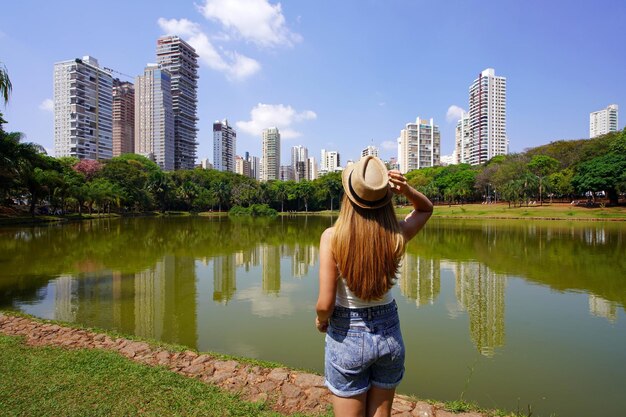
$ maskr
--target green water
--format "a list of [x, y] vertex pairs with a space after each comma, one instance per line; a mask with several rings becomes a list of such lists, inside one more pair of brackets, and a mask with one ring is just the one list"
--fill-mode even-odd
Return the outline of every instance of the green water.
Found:
[[[483, 407], [525, 411], [530, 403], [534, 416], [569, 416], [626, 415], [626, 223], [433, 220], [409, 245], [394, 292], [399, 308], [407, 352], [406, 375], [399, 392], [440, 400], [464, 399], [477, 402]], [[0, 309], [12, 309], [47, 318], [80, 323], [185, 345], [193, 348], [280, 362], [295, 367], [323, 372], [323, 336], [314, 329], [314, 308], [317, 296], [318, 250], [320, 232], [333, 223], [333, 218], [310, 216], [257, 221], [191, 217], [102, 220], [50, 226], [0, 229]]]

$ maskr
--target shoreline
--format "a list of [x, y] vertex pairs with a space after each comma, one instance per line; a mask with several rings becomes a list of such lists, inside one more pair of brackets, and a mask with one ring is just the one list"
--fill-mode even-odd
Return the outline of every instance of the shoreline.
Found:
[[[469, 204], [452, 206], [442, 205], [436, 206], [431, 218], [455, 220], [517, 220], [550, 221], [626, 222], [626, 207], [588, 208], [559, 204], [510, 208], [503, 204], [491, 205], [486, 206], [481, 204]], [[63, 216], [44, 215], [35, 217], [25, 216], [10, 216], [0, 217], [0, 229], [4, 226], [23, 226], [43, 224], [78, 222], [88, 220], [112, 219], [142, 217], [221, 217], [228, 216], [228, 212], [197, 212], [172, 211], [163, 213], [151, 211], [142, 213], [131, 213], [91, 214]], [[339, 210], [315, 212], [278, 212], [278, 217], [325, 216], [338, 216]], [[396, 206], [396, 215], [403, 216], [411, 212], [411, 208], [404, 206]]]
[[[10, 336], [21, 336], [25, 345], [35, 347], [54, 346], [66, 349], [100, 349], [113, 351], [130, 360], [152, 367], [161, 366], [183, 376], [196, 379], [230, 393], [239, 394], [244, 401], [267, 403], [272, 410], [285, 414], [302, 413], [317, 415], [326, 414], [330, 406], [331, 394], [325, 386], [322, 376], [299, 370], [291, 369], [279, 364], [212, 353], [197, 352], [181, 346], [167, 344], [152, 340], [122, 335], [117, 333], [38, 318], [18, 312], [0, 311], [0, 333]], [[444, 403], [420, 400], [396, 393], [393, 405], [392, 415], [406, 417], [482, 417], [514, 415], [500, 411], [483, 411], [464, 402], [465, 409], [473, 411], [457, 413], [449, 410]]]

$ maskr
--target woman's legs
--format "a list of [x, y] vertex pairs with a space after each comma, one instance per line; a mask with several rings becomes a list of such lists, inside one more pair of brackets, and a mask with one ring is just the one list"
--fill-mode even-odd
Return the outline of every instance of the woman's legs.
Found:
[[333, 408], [335, 417], [361, 417], [365, 416], [366, 406], [366, 400], [368, 392], [351, 397], [341, 397], [334, 395], [332, 397]]
[[385, 389], [372, 386], [367, 393], [366, 405], [367, 417], [387, 417], [391, 415], [391, 410], [395, 392], [395, 388], [391, 389]]
[[333, 408], [335, 417], [390, 417], [392, 405], [395, 393], [395, 389], [385, 389], [372, 386], [368, 392], [352, 397], [340, 397], [333, 395]]

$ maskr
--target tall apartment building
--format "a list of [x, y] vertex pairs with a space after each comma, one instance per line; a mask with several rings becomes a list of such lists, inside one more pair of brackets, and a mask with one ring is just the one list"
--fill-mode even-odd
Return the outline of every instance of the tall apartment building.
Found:
[[379, 157], [379, 149], [376, 147], [372, 145], [370, 145], [363, 149], [361, 153], [361, 157], [369, 156], [369, 155], [377, 157]]
[[452, 164], [469, 163], [470, 157], [470, 152], [471, 134], [469, 113], [463, 111], [461, 119], [457, 123], [455, 133], [455, 149], [453, 155]]
[[262, 130], [262, 158], [261, 181], [279, 180], [280, 176], [280, 149], [281, 145], [280, 140], [280, 133], [278, 128], [274, 127]]
[[590, 139], [610, 132], [614, 132], [618, 130], [618, 104], [610, 104], [607, 108], [594, 112], [590, 113]]
[[506, 77], [496, 76], [494, 68], [489, 68], [482, 71], [469, 88], [469, 119], [471, 135], [469, 155], [469, 163], [473, 165], [481, 164], [498, 155], [508, 154], [508, 141], [506, 131]]
[[295, 181], [295, 174], [293, 168], [293, 166], [289, 165], [282, 165], [284, 166], [280, 166], [279, 173], [279, 179], [282, 181]]
[[113, 136], [112, 117], [112, 89], [113, 79], [110, 73], [99, 66], [97, 59], [89, 56], [83, 58], [55, 63], [54, 68], [54, 148], [56, 157], [71, 156], [81, 159], [108, 159], [112, 157]]
[[237, 155], [235, 158], [235, 173], [251, 178], [253, 178], [251, 172], [251, 164], [250, 160], [247, 159]]
[[401, 172], [406, 173], [412, 170], [435, 166], [440, 164], [440, 145], [441, 141], [439, 127], [435, 125], [432, 117], [429, 121], [417, 117], [416, 122], [406, 124], [405, 129], [402, 129], [398, 141], [398, 158]]
[[127, 82], [123, 82], [116, 78], [113, 80], [112, 99], [112, 155], [115, 157], [127, 153], [134, 153], [135, 149], [134, 139], [135, 123], [135, 92], [133, 83]]
[[308, 158], [307, 159], [307, 167], [309, 178], [307, 179], [311, 180], [314, 180], [318, 178], [318, 171], [316, 162], [314, 157], [310, 157]]
[[328, 151], [322, 148], [321, 152], [320, 167], [319, 174], [323, 175], [330, 172], [341, 171], [340, 158], [340, 154], [336, 151]]
[[252, 156], [251, 157], [247, 151], [245, 154], [245, 158], [250, 164], [250, 177], [255, 179], [260, 181], [261, 169], [260, 161], [259, 157]]
[[302, 180], [310, 180], [309, 168], [308, 163], [308, 149], [303, 146], [300, 145], [292, 147], [291, 153], [291, 164], [294, 174], [294, 180], [298, 182]]
[[135, 115], [136, 119], [135, 128], [135, 153], [145, 156], [157, 163], [164, 170], [175, 170], [174, 118], [171, 91], [171, 77], [169, 72], [155, 64], [148, 64], [144, 71], [144, 75], [136, 77], [135, 86]]
[[157, 62], [160, 67], [169, 71], [171, 75], [171, 91], [174, 119], [175, 169], [193, 169], [195, 165], [197, 143], [196, 139], [197, 133], [197, 86], [198, 72], [197, 55], [195, 49], [177, 36], [162, 36], [157, 41]]
[[233, 127], [229, 125], [228, 120], [224, 119], [223, 121], [216, 121], [213, 125], [213, 161], [214, 169], [221, 171], [235, 172], [236, 140], [236, 132]]

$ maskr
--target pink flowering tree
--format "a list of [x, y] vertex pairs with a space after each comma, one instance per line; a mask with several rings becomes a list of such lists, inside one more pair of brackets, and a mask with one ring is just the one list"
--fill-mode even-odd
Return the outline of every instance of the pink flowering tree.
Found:
[[91, 181], [96, 174], [102, 169], [103, 165], [96, 160], [86, 159], [81, 160], [72, 167], [75, 171], [84, 175], [87, 181]]

